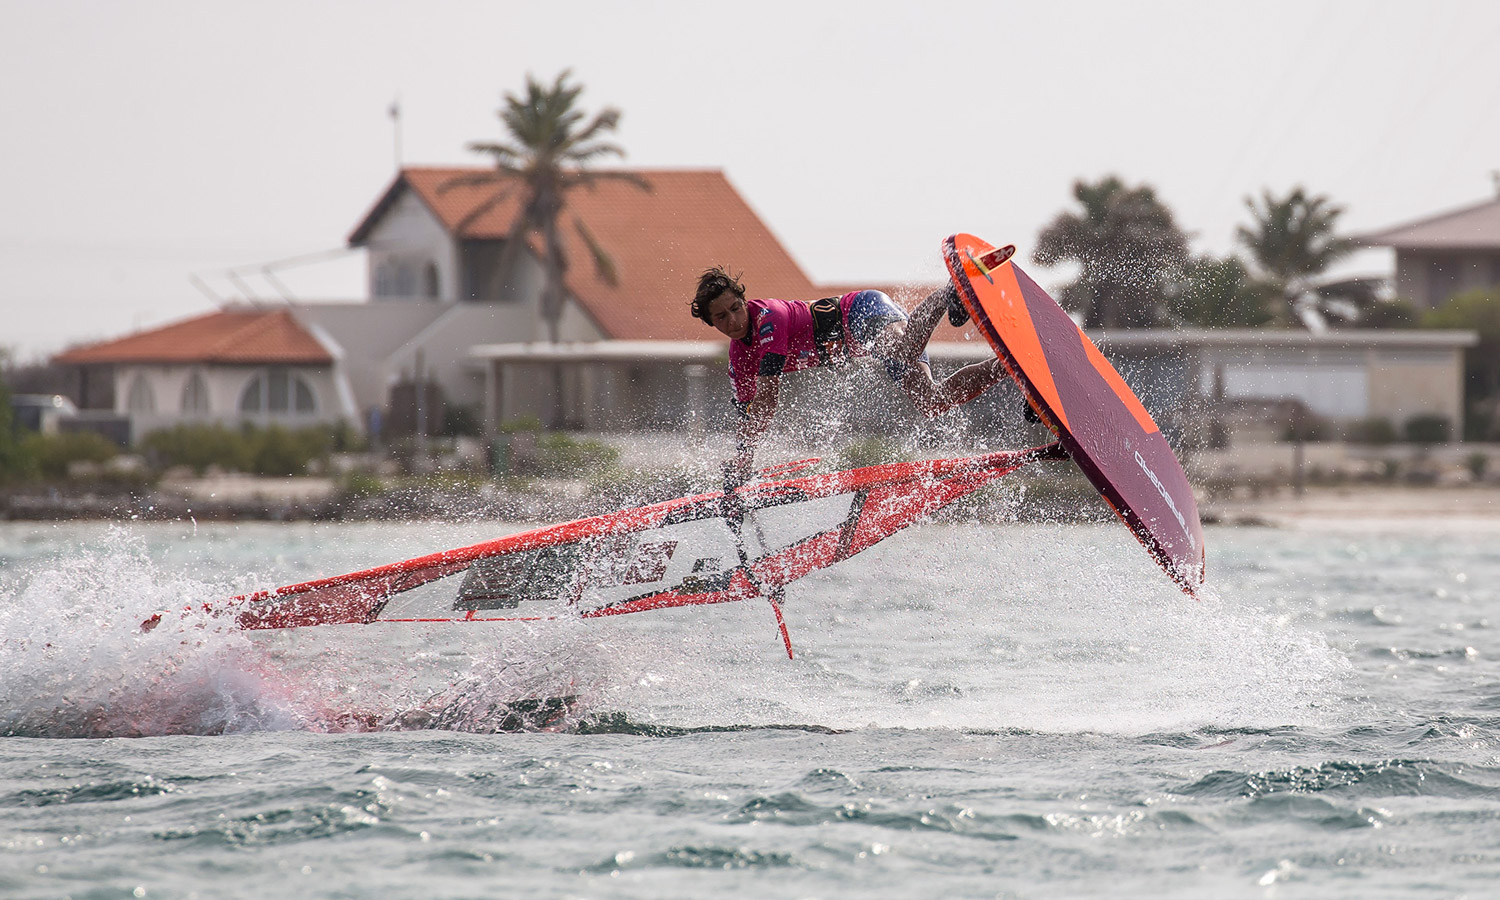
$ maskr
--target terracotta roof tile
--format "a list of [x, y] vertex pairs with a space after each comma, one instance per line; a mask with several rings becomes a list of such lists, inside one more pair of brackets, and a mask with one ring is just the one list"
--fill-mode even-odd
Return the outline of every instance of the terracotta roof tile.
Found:
[[289, 310], [241, 309], [219, 311], [117, 339], [70, 349], [54, 357], [54, 362], [65, 364], [113, 363], [287, 364], [324, 365], [333, 363], [333, 358], [320, 342], [296, 321]]

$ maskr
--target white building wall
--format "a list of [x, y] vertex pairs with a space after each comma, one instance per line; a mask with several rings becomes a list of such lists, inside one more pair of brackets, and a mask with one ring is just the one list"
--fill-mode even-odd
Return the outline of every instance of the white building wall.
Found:
[[1225, 399], [1299, 399], [1315, 414], [1334, 419], [1359, 419], [1369, 416], [1369, 373], [1363, 365], [1284, 365], [1225, 365], [1223, 372], [1223, 389]]
[[[268, 366], [120, 365], [115, 370], [116, 414], [130, 418], [133, 438], [137, 440], [152, 431], [184, 424], [220, 424], [235, 425], [244, 422], [300, 427], [336, 423], [346, 417], [333, 368], [324, 366], [298, 366], [289, 368], [289, 372], [302, 379], [313, 395], [315, 408], [311, 413], [298, 411], [245, 413], [239, 409], [241, 395], [252, 379], [272, 368]], [[209, 408], [206, 412], [183, 411], [183, 391], [194, 372], [201, 374], [208, 389]], [[154, 402], [154, 410], [130, 409], [131, 390], [137, 379], [148, 388]]]
[[[367, 276], [372, 300], [424, 300], [456, 303], [461, 279], [457, 247], [438, 220], [413, 191], [405, 190], [373, 227], [366, 241], [368, 271]], [[427, 295], [424, 273], [429, 265], [437, 271], [438, 294], [435, 298]]]

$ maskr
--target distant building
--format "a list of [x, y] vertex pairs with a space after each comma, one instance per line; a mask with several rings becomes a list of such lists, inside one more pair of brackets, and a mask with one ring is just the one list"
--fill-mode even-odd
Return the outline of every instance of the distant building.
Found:
[[79, 403], [82, 413], [125, 420], [131, 441], [159, 428], [184, 423], [251, 423], [296, 426], [357, 420], [357, 412], [335, 352], [285, 308], [231, 308], [114, 340], [70, 349], [54, 358], [54, 363], [79, 369]]
[[[425, 394], [431, 408], [468, 408], [488, 425], [523, 416], [543, 417], [552, 406], [550, 368], [543, 364], [558, 348], [488, 357], [470, 352], [479, 345], [542, 346], [548, 333], [540, 313], [541, 266], [532, 243], [518, 257], [518, 271], [506, 282], [497, 268], [522, 195], [519, 185], [463, 183], [489, 170], [477, 168], [410, 168], [401, 171], [350, 235], [350, 244], [368, 250], [369, 298], [364, 302], [321, 302], [232, 309], [65, 352], [52, 361], [78, 371], [76, 397], [87, 411], [129, 417], [135, 437], [175, 422], [209, 420], [346, 421], [362, 428], [408, 422]], [[744, 270], [763, 295], [810, 298], [818, 291], [768, 228], [718, 170], [635, 171], [650, 190], [610, 179], [569, 193], [560, 234], [569, 262], [558, 346], [644, 339], [678, 342], [711, 338], [712, 330], [688, 316], [687, 303], [699, 272], [718, 262]], [[596, 428], [677, 427], [693, 417], [685, 402], [696, 360], [669, 353], [629, 359], [614, 357], [565, 366], [563, 409], [569, 426]], [[584, 234], [611, 256], [614, 284], [596, 273]], [[266, 391], [261, 408], [253, 409], [257, 390]], [[721, 357], [719, 348], [706, 351], [709, 361]]]
[[[1364, 420], [1384, 419], [1398, 430], [1416, 416], [1437, 415], [1449, 421], [1455, 436], [1463, 432], [1463, 351], [1478, 341], [1473, 331], [1335, 330], [1318, 333], [1291, 329], [1142, 329], [1092, 333], [1091, 337], [1141, 397], [1162, 427], [1202, 440], [1211, 436], [1191, 433], [1209, 426], [1228, 428], [1230, 440], [1279, 439], [1295, 409], [1340, 429]], [[1274, 411], [1262, 430], [1235, 428], [1235, 419], [1257, 408]]]
[[1394, 248], [1396, 258], [1395, 293], [1424, 309], [1436, 308], [1456, 294], [1473, 289], [1500, 285], [1500, 196], [1487, 201], [1358, 237], [1357, 241], [1365, 246]]
[[[880, 288], [911, 309], [932, 285], [815, 285], [719, 170], [635, 171], [651, 190], [612, 180], [570, 192], [559, 232], [569, 261], [558, 343], [551, 343], [540, 312], [541, 264], [530, 242], [508, 280], [497, 270], [522, 192], [519, 185], [474, 185], [479, 168], [407, 168], [398, 173], [350, 235], [349, 244], [368, 250], [369, 297], [361, 302], [282, 303], [225, 310], [61, 354], [54, 362], [76, 368], [81, 414], [122, 416], [136, 439], [151, 429], [191, 421], [314, 423], [342, 421], [388, 434], [431, 433], [443, 425], [443, 411], [462, 411], [486, 429], [528, 415], [545, 420], [553, 406], [554, 372], [561, 371], [563, 425], [595, 431], [718, 428], [731, 423], [724, 338], [687, 312], [697, 277], [709, 265], [726, 264], [741, 272], [752, 295], [808, 300], [863, 288]], [[1461, 354], [1475, 339], [1469, 332], [1139, 330], [1093, 334], [1167, 431], [1186, 435], [1234, 404], [1294, 407], [1335, 422], [1387, 417], [1397, 427], [1416, 413], [1442, 414], [1461, 430]], [[806, 373], [790, 379], [783, 400], [807, 427], [897, 431], [914, 427], [915, 416], [899, 391], [869, 372]], [[1025, 433], [1016, 390], [1004, 385], [965, 408], [964, 420], [987, 435]], [[958, 330], [942, 323], [929, 349], [937, 375], [992, 354], [972, 325]], [[613, 282], [594, 271], [590, 241], [607, 250], [613, 262]]]
[[[399, 372], [413, 372], [418, 353], [451, 402], [476, 409], [488, 424], [529, 415], [545, 419], [552, 402], [550, 368], [541, 364], [554, 355], [540, 311], [542, 268], [533, 246], [520, 256], [521, 269], [505, 283], [499, 264], [523, 194], [520, 184], [473, 184], [471, 179], [487, 170], [471, 168], [407, 168], [398, 175], [350, 236], [350, 244], [368, 249], [371, 299], [366, 308], [305, 307], [298, 314], [321, 325], [350, 349], [367, 341], [382, 309], [428, 310], [423, 327], [409, 330], [405, 341], [370, 354], [351, 352], [351, 377], [361, 404], [385, 403], [383, 388]], [[617, 180], [601, 180], [593, 187], [572, 189], [558, 229], [570, 265], [558, 336], [564, 344], [590, 345], [600, 341], [702, 341], [714, 333], [688, 315], [687, 303], [699, 272], [718, 262], [749, 272], [758, 291], [770, 296], [813, 297], [817, 291], [795, 261], [719, 170], [637, 171], [650, 190]], [[687, 421], [688, 368], [696, 363], [668, 353], [629, 358], [586, 353], [565, 367], [563, 407], [566, 425], [589, 428], [674, 427]], [[614, 284], [596, 273], [587, 239], [604, 249], [613, 262]], [[510, 346], [499, 356], [470, 353], [473, 346]]]

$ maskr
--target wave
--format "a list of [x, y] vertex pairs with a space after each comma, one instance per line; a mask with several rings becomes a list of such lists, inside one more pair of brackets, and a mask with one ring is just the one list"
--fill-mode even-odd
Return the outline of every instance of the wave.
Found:
[[1431, 796], [1451, 798], [1492, 800], [1500, 796], [1500, 787], [1473, 780], [1473, 776], [1483, 774], [1500, 777], [1500, 770], [1472, 766], [1450, 765], [1429, 760], [1392, 759], [1377, 762], [1331, 761], [1317, 765], [1259, 772], [1224, 770], [1216, 771], [1172, 792], [1183, 796], [1210, 799], [1256, 799], [1289, 794], [1345, 794], [1368, 797]]

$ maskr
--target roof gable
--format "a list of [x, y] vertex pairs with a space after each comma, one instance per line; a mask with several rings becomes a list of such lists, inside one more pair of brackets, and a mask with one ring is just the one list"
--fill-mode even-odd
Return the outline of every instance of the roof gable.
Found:
[[122, 363], [208, 364], [282, 364], [327, 365], [334, 361], [330, 352], [285, 309], [262, 309], [234, 308], [219, 311], [117, 339], [70, 349], [54, 357], [54, 362], [65, 364]]
[[[785, 248], [719, 170], [631, 170], [651, 186], [647, 192], [626, 181], [601, 179], [592, 186], [570, 189], [559, 230], [569, 264], [565, 286], [606, 335], [615, 339], [701, 339], [710, 334], [706, 326], [692, 318], [687, 308], [701, 271], [721, 263], [744, 272], [747, 288], [753, 295], [808, 299], [818, 296], [817, 289]], [[464, 184], [454, 180], [488, 171], [482, 168], [405, 168], [349, 238], [354, 245], [362, 242], [402, 191], [412, 190], [451, 235], [459, 239], [500, 239], [507, 236], [523, 195], [519, 184]], [[619, 284], [610, 285], [596, 275], [589, 250], [573, 225], [578, 219], [614, 262]]]
[[1358, 242], [1371, 246], [1383, 246], [1401, 249], [1500, 249], [1500, 197], [1488, 201], [1361, 236]]

